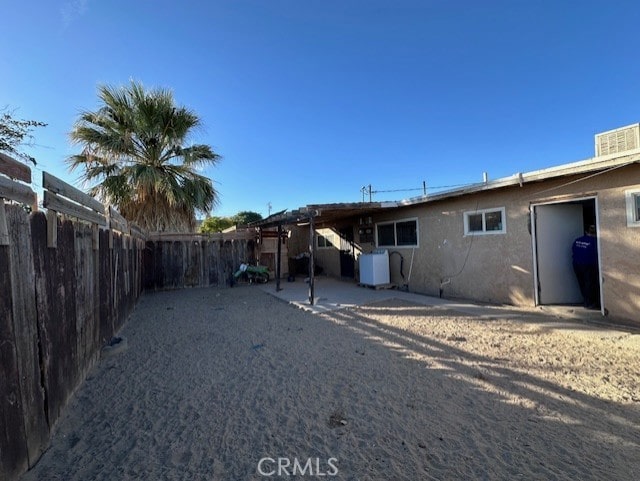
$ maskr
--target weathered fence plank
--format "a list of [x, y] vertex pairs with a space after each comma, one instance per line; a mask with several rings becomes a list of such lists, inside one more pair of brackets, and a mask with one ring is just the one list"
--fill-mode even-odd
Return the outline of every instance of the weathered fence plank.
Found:
[[109, 225], [110, 228], [118, 230], [124, 233], [129, 233], [130, 229], [129, 224], [125, 218], [110, 205], [107, 210], [107, 213]]
[[0, 198], [4, 198], [16, 201], [31, 206], [37, 204], [37, 196], [29, 186], [19, 183], [4, 177], [0, 175]]
[[[13, 324], [13, 307], [12, 296], [3, 294], [0, 299], [0, 426], [4, 427], [0, 431], [0, 479], [11, 479], [28, 469], [27, 439], [24, 427], [23, 416], [23, 406], [19, 382], [20, 376], [17, 355], [16, 341]], [[0, 286], [11, 292], [12, 287], [10, 255], [8, 246], [0, 246]]]
[[10, 239], [9, 248], [12, 279], [13, 316], [18, 365], [20, 376], [19, 382], [23, 407], [23, 420], [27, 443], [28, 462], [31, 467], [47, 446], [49, 435], [49, 428], [42, 407], [44, 399], [39, 364], [38, 336], [35, 303], [34, 279], [32, 267], [33, 263], [30, 245], [31, 232], [27, 213], [19, 206], [6, 206], [7, 219], [10, 229]]
[[220, 258], [218, 278], [220, 283], [230, 283], [231, 276], [233, 275], [233, 246], [231, 241], [223, 241], [220, 252]]
[[78, 203], [101, 214], [105, 214], [105, 206], [94, 198], [70, 185], [62, 180], [44, 171], [42, 180], [44, 189]]
[[82, 205], [76, 204], [50, 191], [46, 190], [44, 192], [44, 197], [43, 206], [48, 209], [69, 215], [85, 221], [107, 227], [107, 221], [105, 216], [90, 209], [83, 207]]
[[146, 233], [143, 229], [138, 226], [134, 224], [130, 224], [130, 230], [132, 235], [139, 238], [145, 238], [147, 237]]
[[254, 257], [255, 244], [252, 239], [213, 240], [204, 239], [200, 236], [194, 236], [191, 241], [179, 240], [168, 241], [164, 240], [147, 241], [143, 255], [144, 289], [172, 289], [188, 287], [226, 286], [230, 285], [233, 274], [240, 264]]
[[[207, 243], [207, 262], [206, 262], [209, 285], [214, 285], [221, 284], [221, 280], [219, 275], [221, 262], [220, 260], [221, 254], [222, 241], [212, 241]], [[222, 279], [222, 285], [224, 282]]]
[[115, 302], [113, 311], [117, 314], [113, 320], [114, 329], [112, 335], [120, 330], [126, 319], [128, 312], [127, 294], [126, 290], [128, 270], [126, 266], [127, 260], [128, 250], [124, 248], [123, 235], [117, 234], [114, 240], [115, 242], [113, 253], [114, 259], [113, 263], [115, 273], [112, 288], [114, 292], [114, 300]]
[[156, 289], [155, 280], [155, 268], [154, 247], [154, 243], [150, 241], [147, 242], [145, 242], [145, 248], [142, 254], [143, 274], [143, 281], [142, 279], [144, 289]]
[[39, 355], [39, 342], [34, 284], [33, 260], [31, 249], [31, 230], [28, 214], [19, 206], [7, 206], [7, 220], [10, 227], [9, 269], [12, 274], [11, 291], [13, 302], [13, 317], [15, 341], [17, 356], [24, 428], [27, 439], [27, 449], [29, 466], [33, 466], [48, 444], [49, 436], [49, 428], [43, 407], [44, 401], [44, 393], [41, 381]]
[[199, 241], [194, 241], [196, 242], [185, 243], [185, 256], [184, 260], [185, 264], [184, 269], [184, 282], [186, 287], [193, 287], [200, 286], [202, 281], [200, 274], [201, 271], [202, 255], [201, 247]]
[[173, 288], [184, 287], [184, 243], [180, 241], [176, 241], [172, 243], [171, 249], [166, 250], [167, 257], [165, 257], [165, 261], [169, 266], [168, 273], [167, 271], [168, 277], [165, 283]]
[[[48, 444], [51, 431], [76, 388], [99, 357], [100, 349], [125, 322], [143, 288], [142, 246], [140, 239], [136, 240], [134, 249], [118, 232], [113, 237], [114, 249], [109, 249], [110, 233], [95, 226], [69, 220], [62, 222], [53, 208], [45, 214], [37, 212], [29, 216], [20, 205], [6, 205], [0, 198], [6, 235], [0, 251], [0, 479], [14, 479], [35, 463]], [[93, 221], [99, 219], [86, 217], [85, 212], [102, 215], [62, 198], [73, 207], [67, 214]], [[32, 191], [27, 187], [0, 177], [10, 188], [14, 199]], [[59, 199], [53, 192], [47, 192], [47, 201]], [[55, 239], [56, 249], [48, 247], [48, 242]], [[73, 209], [81, 209], [83, 215], [79, 217]]]
[[253, 258], [253, 240], [198, 237], [145, 242], [138, 239], [131, 243], [127, 235], [68, 220], [63, 223], [53, 211], [48, 213], [53, 234], [57, 237], [57, 249], [47, 247], [48, 223], [44, 213], [33, 213], [30, 218], [20, 206], [7, 206], [8, 246], [0, 246], [0, 289], [11, 294], [0, 297], [0, 423], [0, 478], [14, 478], [35, 462], [48, 443], [50, 429], [55, 425], [73, 392], [99, 357], [100, 350], [122, 326], [143, 289], [180, 288], [194, 286], [228, 285], [240, 262]]
[[4, 174], [11, 178], [19, 180], [26, 183], [32, 183], [31, 169], [26, 165], [16, 160], [5, 154], [0, 152], [0, 173]]
[[98, 302], [99, 308], [99, 326], [100, 338], [102, 342], [108, 341], [111, 337], [114, 331], [113, 320], [115, 316], [113, 312], [113, 293], [111, 288], [113, 275], [112, 266], [112, 256], [109, 247], [109, 232], [102, 229], [100, 233], [99, 262]]
[[80, 223], [76, 224], [75, 247], [76, 307], [76, 320], [78, 367], [81, 378], [84, 378], [97, 359], [100, 347], [99, 329], [95, 321], [98, 317], [98, 304], [94, 301], [97, 297], [96, 290], [98, 270], [97, 265], [98, 253], [93, 247], [93, 227], [88, 225]]
[[0, 246], [5, 245], [9, 245], [9, 239], [8, 226], [6, 218], [6, 213], [4, 199], [0, 198]]
[[76, 325], [76, 296], [77, 284], [75, 276], [75, 234], [73, 222], [66, 221], [58, 225], [58, 249], [47, 249], [46, 238], [46, 221], [43, 216], [34, 216], [32, 220], [34, 261], [36, 280], [36, 290], [38, 302], [40, 337], [45, 384], [47, 395], [47, 408], [50, 425], [53, 425], [59, 417], [71, 394], [79, 381], [78, 344]]

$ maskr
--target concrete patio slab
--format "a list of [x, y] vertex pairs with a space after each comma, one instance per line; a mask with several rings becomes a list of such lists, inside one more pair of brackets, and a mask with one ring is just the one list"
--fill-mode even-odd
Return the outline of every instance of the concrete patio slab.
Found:
[[320, 276], [315, 279], [315, 302], [312, 306], [309, 302], [309, 283], [299, 280], [293, 282], [281, 281], [281, 291], [276, 291], [274, 281], [258, 286], [264, 291], [282, 300], [312, 313], [320, 313], [363, 305], [390, 299], [400, 299], [419, 304], [438, 307], [474, 316], [493, 319], [507, 318], [512, 319], [535, 318], [541, 321], [553, 322], [564, 321], [576, 321], [594, 323], [605, 323], [606, 319], [597, 311], [591, 311], [573, 306], [564, 306], [521, 308], [513, 306], [485, 305], [457, 300], [444, 299], [395, 289], [377, 289], [360, 286], [356, 283]]

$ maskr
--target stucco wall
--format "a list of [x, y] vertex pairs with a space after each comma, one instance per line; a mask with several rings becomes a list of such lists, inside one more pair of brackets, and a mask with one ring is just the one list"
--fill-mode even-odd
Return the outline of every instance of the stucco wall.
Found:
[[[340, 266], [339, 245], [332, 247], [316, 247], [316, 264], [322, 267], [323, 273], [332, 277], [340, 277]], [[334, 239], [334, 244], [339, 235], [333, 229], [321, 228], [317, 230], [317, 234], [325, 236], [333, 235]]]
[[[417, 218], [419, 226], [419, 247], [415, 249], [413, 267], [411, 263], [412, 248], [395, 248], [405, 257], [405, 277], [411, 268], [410, 290], [437, 296], [441, 294], [445, 297], [461, 297], [494, 303], [533, 304], [532, 256], [531, 239], [528, 229], [528, 202], [517, 202], [516, 197], [520, 192], [510, 191], [499, 195], [481, 194], [425, 205], [419, 208], [406, 209], [396, 214], [400, 218]], [[463, 212], [500, 207], [506, 207], [506, 234], [464, 236]], [[403, 282], [392, 262], [392, 282], [398, 284]], [[392, 214], [375, 220], [379, 222], [394, 219]], [[397, 256], [392, 260], [398, 264]]]
[[[400, 285], [404, 284], [411, 268], [411, 277], [408, 283], [411, 291], [438, 296], [463, 298], [485, 302], [530, 306], [535, 305], [533, 252], [529, 210], [531, 204], [573, 200], [577, 197], [596, 196], [600, 228], [599, 234], [601, 251], [604, 304], [612, 321], [640, 323], [640, 228], [627, 227], [626, 218], [625, 190], [640, 186], [640, 165], [635, 164], [605, 173], [570, 177], [468, 195], [406, 208], [393, 209], [373, 217], [373, 223], [395, 220], [417, 218], [419, 246], [415, 250], [411, 267], [412, 248], [390, 248], [404, 256], [404, 281], [400, 275], [400, 256], [391, 256], [391, 282]], [[506, 234], [464, 236], [464, 212], [505, 207]], [[339, 255], [337, 250], [320, 250], [318, 254], [318, 263], [323, 266], [329, 275], [340, 276]], [[363, 252], [369, 252], [375, 245], [367, 244], [359, 245], [357, 233], [354, 241]]]
[[600, 205], [600, 239], [604, 298], [606, 307], [612, 318], [622, 318], [640, 325], [640, 227], [627, 227], [626, 214], [625, 189], [640, 188], [640, 165], [633, 166], [614, 171], [599, 179], [598, 197]]
[[303, 226], [301, 227], [293, 225], [291, 226], [287, 226], [290, 232], [288, 242], [288, 253], [289, 257], [294, 257], [304, 252], [308, 252], [309, 246], [309, 226]]
[[[349, 222], [345, 223], [338, 223], [335, 227], [331, 228], [322, 227], [317, 229], [317, 233], [324, 236], [333, 235], [333, 240], [334, 246], [329, 248], [318, 247], [316, 250], [316, 264], [322, 267], [324, 274], [336, 278], [341, 277], [341, 268], [340, 249], [346, 250], [351, 249], [350, 243], [340, 239], [340, 230], [344, 228], [349, 228], [353, 229], [353, 224]], [[356, 265], [355, 263], [356, 278], [358, 269], [357, 262], [357, 257], [359, 253], [359, 248], [356, 244], [355, 249]]]
[[[263, 238], [260, 247], [260, 264], [269, 268], [269, 269], [274, 276], [276, 272], [276, 266], [278, 242], [278, 238]], [[288, 249], [289, 244], [288, 239], [281, 245], [281, 252], [280, 273], [282, 277], [287, 277], [289, 268], [288, 260], [289, 256]]]

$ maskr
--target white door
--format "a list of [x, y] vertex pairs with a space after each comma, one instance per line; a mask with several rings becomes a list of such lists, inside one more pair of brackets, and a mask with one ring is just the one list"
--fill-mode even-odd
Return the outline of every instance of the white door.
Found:
[[572, 245], [574, 240], [584, 234], [583, 213], [583, 207], [579, 204], [551, 204], [535, 206], [535, 231], [536, 241], [537, 275], [539, 294], [539, 304], [575, 304], [582, 303], [583, 299], [573, 270], [572, 259]]

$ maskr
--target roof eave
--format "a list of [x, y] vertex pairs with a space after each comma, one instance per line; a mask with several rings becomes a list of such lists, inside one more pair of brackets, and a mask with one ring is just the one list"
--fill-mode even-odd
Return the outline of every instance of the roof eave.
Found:
[[525, 173], [517, 173], [510, 176], [491, 181], [478, 183], [425, 196], [416, 197], [397, 202], [402, 206], [407, 206], [475, 193], [492, 190], [535, 182], [584, 173], [600, 171], [640, 162], [640, 148], [625, 153], [624, 155], [616, 154], [592, 158], [572, 163]]

